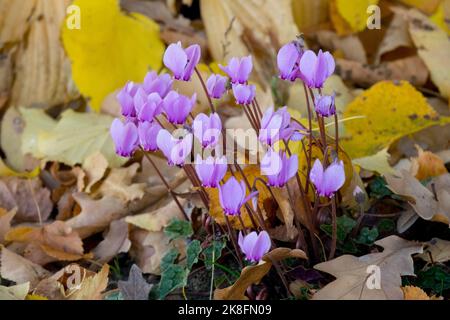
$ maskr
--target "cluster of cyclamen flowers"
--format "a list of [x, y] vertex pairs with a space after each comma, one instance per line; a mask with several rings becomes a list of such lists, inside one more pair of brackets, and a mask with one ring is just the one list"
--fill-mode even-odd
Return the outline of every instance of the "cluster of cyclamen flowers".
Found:
[[[205, 84], [196, 68], [200, 60], [201, 53], [199, 45], [192, 45], [184, 49], [179, 42], [168, 46], [163, 59], [164, 65], [172, 72], [173, 77], [168, 74], [158, 74], [153, 71], [148, 73], [142, 84], [128, 82], [117, 96], [125, 120], [115, 119], [110, 127], [117, 154], [128, 158], [138, 149], [148, 152], [162, 151], [169, 164], [187, 168], [186, 160], [191, 154], [194, 138], [198, 139], [204, 149], [212, 149], [216, 147], [223, 132], [221, 119], [211, 104], [211, 114], [200, 113], [194, 117], [192, 111], [196, 101], [196, 94], [190, 97], [183, 95], [172, 89], [173, 80], [189, 81], [195, 72], [199, 76], [210, 99], [219, 99], [231, 89], [237, 104], [242, 105], [254, 128], [259, 131], [258, 140], [269, 148], [261, 161], [261, 172], [267, 176], [267, 188], [283, 188], [289, 180], [298, 174], [299, 161], [297, 155], [273, 150], [276, 142], [298, 141], [311, 134], [311, 128], [307, 129], [297, 121], [291, 117], [286, 106], [275, 111], [271, 106], [263, 115], [255, 98], [256, 86], [248, 83], [253, 66], [251, 56], [231, 59], [227, 66], [219, 66], [228, 77], [218, 74], [211, 74]], [[226, 157], [218, 155], [204, 158], [199, 153], [195, 157], [195, 169], [188, 176], [202, 188], [219, 188], [219, 199], [225, 215], [232, 216], [240, 215], [242, 207], [252, 198], [253, 207], [257, 206], [258, 192], [253, 189], [247, 193], [248, 185], [233, 176], [224, 181], [228, 166]], [[317, 55], [309, 50], [305, 51], [295, 41], [282, 46], [278, 54], [277, 59], [280, 79], [292, 81], [300, 79], [311, 89], [322, 88], [325, 81], [334, 71], [334, 61], [330, 53], [320, 51]], [[345, 177], [342, 161], [335, 161], [325, 168], [320, 160], [316, 160], [310, 171], [310, 179], [314, 185], [318, 195], [331, 198], [344, 183]], [[267, 232], [239, 234], [239, 246], [249, 261], [258, 262], [271, 246], [271, 242]], [[313, 99], [317, 117], [328, 117], [335, 114], [334, 95], [330, 96], [316, 94]], [[185, 134], [176, 138], [163, 124], [162, 117], [170, 124], [171, 128], [183, 129]]]

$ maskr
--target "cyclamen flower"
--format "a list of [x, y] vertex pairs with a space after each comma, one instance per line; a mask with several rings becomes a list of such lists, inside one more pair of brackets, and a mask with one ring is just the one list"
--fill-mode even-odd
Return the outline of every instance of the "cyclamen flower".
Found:
[[286, 153], [282, 152], [276, 152], [270, 149], [263, 158], [261, 162], [261, 170], [263, 174], [267, 176], [268, 180], [268, 185], [272, 187], [283, 187], [290, 179], [296, 175], [298, 168], [298, 159], [297, 155], [293, 155], [287, 158]]
[[266, 253], [270, 250], [271, 246], [271, 241], [269, 236], [266, 231], [261, 231], [258, 235], [258, 233], [254, 231], [244, 237], [241, 231], [239, 234], [238, 243], [241, 250], [245, 255], [246, 259], [251, 262], [259, 262]]
[[158, 93], [152, 93], [148, 95], [141, 87], [136, 94], [133, 99], [137, 117], [139, 121], [145, 121], [152, 122], [156, 116], [162, 113], [162, 100]]
[[259, 135], [259, 140], [264, 143], [270, 146], [279, 140], [289, 139], [299, 128], [293, 121], [291, 123], [291, 117], [288, 111], [286, 106], [275, 111], [273, 107], [270, 107], [264, 114], [261, 121], [261, 127]]
[[172, 88], [173, 81], [170, 75], [165, 73], [165, 74], [158, 75], [155, 71], [147, 73], [142, 86], [148, 95], [149, 94], [154, 93], [158, 93], [161, 98], [165, 98], [165, 97]]
[[185, 49], [181, 46], [181, 42], [177, 42], [169, 45], [165, 52], [163, 59], [164, 65], [173, 72], [174, 78], [178, 80], [189, 81], [194, 71], [194, 69], [200, 61], [201, 53], [200, 46], [196, 44], [192, 45]]
[[297, 46], [294, 42], [290, 42], [282, 47], [279, 51], [277, 55], [277, 63], [279, 71], [280, 77], [281, 79], [286, 80], [295, 81], [299, 76], [299, 65], [303, 52], [303, 50]]
[[180, 166], [184, 165], [186, 158], [190, 155], [192, 148], [192, 144], [193, 134], [188, 134], [180, 139], [174, 138], [170, 132], [164, 129], [161, 129], [158, 134], [157, 139], [157, 146], [163, 153], [167, 159], [170, 166], [176, 165]]
[[230, 78], [233, 84], [240, 83], [238, 84], [243, 84], [247, 83], [248, 79], [253, 67], [252, 61], [252, 57], [250, 54], [249, 56], [240, 58], [240, 59], [235, 57], [231, 58], [227, 66], [218, 65]]
[[218, 74], [213, 74], [207, 79], [206, 84], [208, 95], [212, 98], [216, 99], [220, 99], [225, 92], [226, 90], [227, 78]]
[[313, 51], [307, 50], [302, 56], [300, 60], [299, 69], [301, 74], [301, 78], [309, 88], [321, 88], [328, 77], [333, 74], [335, 67], [335, 62], [333, 56], [328, 52], [323, 52], [320, 50], [317, 56]]
[[220, 136], [222, 128], [222, 124], [219, 115], [216, 113], [212, 113], [209, 117], [203, 113], [199, 113], [195, 118], [193, 124], [193, 131], [194, 135], [202, 144], [203, 148], [212, 148], [216, 146], [219, 141]]
[[337, 190], [338, 191], [342, 187], [345, 182], [345, 174], [343, 162], [341, 161], [338, 163], [337, 161], [331, 164], [324, 170], [321, 161], [317, 158], [310, 173], [310, 178], [312, 182], [315, 186], [317, 193], [321, 196], [327, 197], [331, 198]]
[[233, 93], [237, 104], [246, 105], [250, 104], [254, 98], [256, 89], [255, 85], [234, 84], [232, 86]]
[[121, 106], [121, 112], [123, 116], [128, 117], [135, 117], [136, 113], [133, 99], [137, 92], [139, 88], [139, 85], [135, 84], [136, 83], [130, 81], [125, 85], [123, 89], [122, 88], [116, 97], [119, 102]]
[[155, 123], [145, 122], [140, 122], [138, 125], [138, 132], [140, 144], [142, 148], [146, 151], [148, 151], [153, 152], [158, 150], [157, 141], [157, 137], [159, 132], [162, 128], [161, 127], [158, 123], [154, 122]]
[[138, 131], [136, 125], [132, 122], [122, 123], [122, 121], [116, 118], [112, 123], [110, 129], [110, 133], [115, 145], [117, 154], [123, 157], [129, 157], [133, 154], [136, 149], [138, 145]]
[[256, 196], [259, 192], [252, 192], [246, 198], [246, 186], [243, 180], [239, 183], [233, 176], [227, 182], [219, 187], [219, 198], [221, 206], [227, 215], [239, 215], [241, 208], [247, 201]]
[[334, 94], [330, 96], [328, 95], [316, 95], [314, 103], [316, 112], [323, 117], [328, 117], [333, 115], [336, 113], [335, 100], [335, 94]]
[[223, 178], [227, 170], [227, 162], [226, 155], [215, 159], [211, 156], [204, 160], [198, 155], [197, 155], [195, 168], [198, 176], [200, 179], [203, 187], [217, 188], [220, 182]]
[[163, 107], [168, 119], [168, 121], [174, 124], [183, 124], [191, 111], [192, 111], [194, 105], [196, 101], [196, 93], [190, 98], [180, 94], [174, 91], [170, 91], [166, 96], [163, 101]]

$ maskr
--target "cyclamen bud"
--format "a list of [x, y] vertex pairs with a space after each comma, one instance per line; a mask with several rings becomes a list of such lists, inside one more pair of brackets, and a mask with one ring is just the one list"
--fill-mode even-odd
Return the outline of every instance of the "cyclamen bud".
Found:
[[315, 108], [316, 111], [320, 116], [325, 117], [333, 116], [336, 112], [335, 101], [335, 94], [334, 94], [330, 96], [326, 95], [316, 95], [314, 100]]

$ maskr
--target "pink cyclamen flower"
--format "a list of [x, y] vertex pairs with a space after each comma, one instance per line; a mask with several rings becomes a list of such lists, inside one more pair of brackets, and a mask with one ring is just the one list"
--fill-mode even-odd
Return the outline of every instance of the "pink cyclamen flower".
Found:
[[316, 95], [314, 101], [315, 106], [315, 110], [320, 116], [325, 117], [333, 116], [336, 112], [335, 101], [335, 94], [331, 95]]
[[180, 139], [174, 138], [170, 132], [164, 129], [161, 129], [158, 134], [157, 139], [157, 146], [163, 153], [167, 159], [170, 166], [175, 165], [180, 166], [184, 165], [186, 158], [190, 155], [192, 148], [193, 140], [193, 134], [188, 134]]
[[137, 92], [140, 86], [130, 81], [124, 86], [117, 95], [117, 97], [116, 97], [119, 102], [121, 106], [121, 112], [123, 116], [128, 117], [135, 117], [136, 113], [133, 99]]
[[241, 250], [245, 255], [246, 259], [251, 262], [259, 262], [263, 257], [271, 248], [271, 241], [269, 236], [266, 231], [261, 231], [258, 235], [258, 233], [254, 231], [245, 236], [240, 232], [239, 234], [238, 243]]
[[275, 112], [273, 107], [269, 107], [264, 114], [261, 121], [261, 127], [259, 135], [259, 140], [263, 143], [268, 145], [272, 145], [279, 140], [287, 138], [291, 131], [287, 131], [288, 128], [291, 122], [291, 117], [286, 107], [281, 108], [276, 111]]
[[201, 53], [200, 46], [196, 44], [192, 45], [185, 49], [181, 46], [181, 42], [170, 44], [166, 50], [163, 59], [164, 65], [173, 72], [174, 78], [178, 80], [189, 81], [194, 71], [194, 69], [200, 61]]
[[212, 98], [216, 99], [220, 99], [225, 92], [227, 83], [227, 78], [221, 75], [217, 74], [213, 74], [207, 79], [206, 84], [208, 95]]
[[279, 51], [277, 55], [277, 63], [279, 71], [280, 77], [281, 79], [286, 80], [295, 81], [299, 76], [299, 65], [303, 52], [303, 50], [297, 46], [294, 42], [290, 42], [282, 47]]
[[138, 132], [140, 144], [142, 148], [146, 151], [148, 151], [153, 152], [158, 150], [157, 141], [157, 137], [159, 132], [162, 128], [161, 127], [158, 123], [154, 122], [153, 123], [149, 122], [140, 122], [138, 125]]
[[173, 81], [170, 75], [166, 73], [159, 75], [154, 71], [152, 71], [147, 73], [142, 86], [148, 95], [149, 94], [154, 93], [158, 93], [161, 98], [165, 98], [165, 97], [172, 88]]
[[255, 85], [234, 84], [232, 86], [233, 93], [237, 104], [246, 105], [250, 105], [255, 96], [255, 93], [256, 89]]
[[194, 135], [202, 144], [203, 148], [212, 148], [216, 146], [219, 141], [220, 135], [221, 135], [222, 125], [219, 115], [217, 113], [213, 113], [208, 116], [203, 113], [199, 113], [195, 118], [193, 124], [193, 131]]
[[163, 108], [167, 116], [168, 121], [174, 124], [183, 124], [186, 120], [189, 114], [192, 110], [196, 101], [196, 93], [190, 98], [181, 94], [180, 94], [175, 91], [170, 91], [164, 99], [163, 102]]
[[218, 65], [230, 78], [232, 83], [234, 84], [238, 83], [243, 84], [247, 83], [248, 79], [253, 67], [252, 61], [252, 57], [250, 54], [249, 56], [240, 58], [240, 59], [235, 57], [231, 58], [227, 66]]
[[305, 51], [300, 60], [299, 69], [301, 74], [301, 78], [309, 88], [321, 88], [328, 77], [333, 74], [335, 67], [335, 62], [333, 56], [328, 52], [323, 52], [320, 50], [317, 56], [312, 50]]
[[219, 158], [215, 158], [211, 156], [204, 160], [202, 160], [201, 156], [197, 154], [195, 169], [199, 178], [200, 178], [203, 187], [217, 188], [220, 182], [226, 174], [227, 168], [227, 160], [225, 155]]
[[233, 176], [227, 182], [219, 187], [219, 198], [221, 206], [227, 215], [239, 215], [241, 208], [247, 201], [256, 196], [259, 192], [252, 192], [246, 198], [246, 186], [243, 180], [239, 183]]
[[267, 184], [272, 187], [283, 187], [291, 178], [295, 176], [298, 170], [298, 159], [297, 155], [293, 155], [287, 158], [286, 153], [281, 151], [280, 152], [276, 152], [270, 149], [263, 158], [261, 162], [261, 170], [263, 174], [267, 176], [268, 182]]
[[315, 185], [317, 193], [321, 196], [327, 197], [331, 198], [337, 190], [338, 191], [342, 187], [345, 182], [345, 175], [344, 166], [342, 161], [338, 162], [336, 161], [330, 165], [324, 170], [323, 166], [320, 160], [317, 158], [310, 173], [310, 178], [313, 184]]
[[110, 129], [110, 133], [115, 145], [117, 154], [123, 157], [129, 157], [133, 154], [136, 149], [138, 145], [138, 131], [136, 125], [132, 122], [128, 122], [124, 124], [121, 120], [116, 118], [112, 123]]
[[145, 121], [152, 122], [156, 116], [162, 113], [162, 104], [163, 100], [161, 98], [158, 93], [155, 92], [148, 95], [141, 87], [136, 94], [133, 99], [137, 117], [139, 121]]

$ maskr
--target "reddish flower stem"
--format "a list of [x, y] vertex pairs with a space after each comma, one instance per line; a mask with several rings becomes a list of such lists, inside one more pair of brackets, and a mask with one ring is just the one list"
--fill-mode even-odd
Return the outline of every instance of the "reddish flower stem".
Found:
[[208, 91], [205, 83], [201, 75], [201, 74], [197, 68], [197, 67], [194, 68], [196, 75], [197, 75], [205, 93], [207, 97], [210, 107], [211, 112], [215, 113], [215, 108], [211, 98], [208, 93]]

